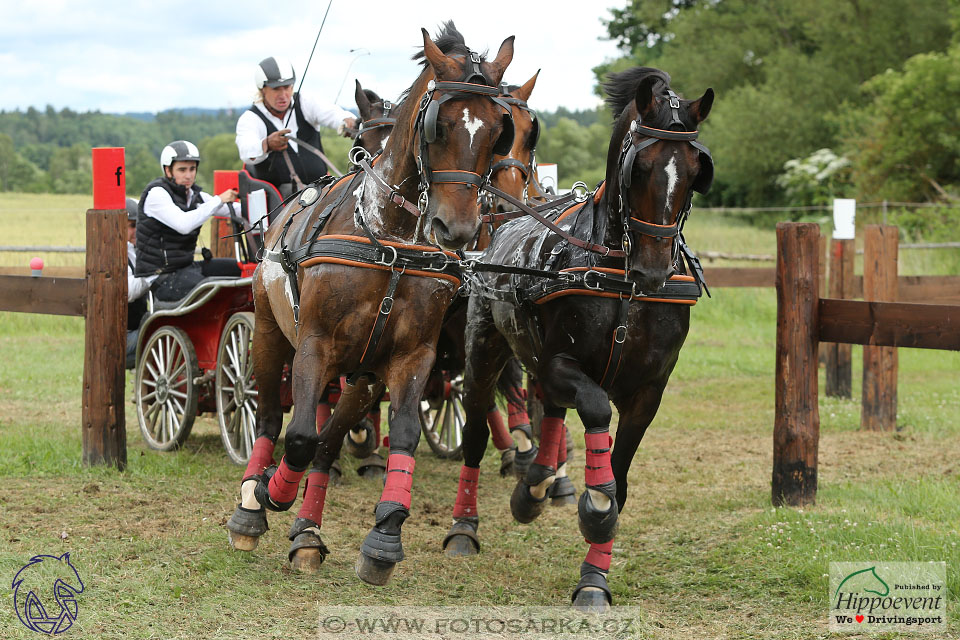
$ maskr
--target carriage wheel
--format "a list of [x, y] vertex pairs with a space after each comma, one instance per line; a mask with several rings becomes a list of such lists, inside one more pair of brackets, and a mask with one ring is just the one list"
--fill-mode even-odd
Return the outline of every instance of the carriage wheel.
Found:
[[254, 325], [254, 313], [240, 312], [231, 316], [224, 329], [218, 349], [215, 385], [218, 418], [221, 435], [227, 454], [234, 463], [241, 465], [248, 463], [256, 436], [256, 415], [258, 403], [258, 392], [254, 378], [251, 348]]
[[431, 449], [441, 458], [453, 459], [462, 457], [462, 435], [466, 417], [463, 401], [463, 376], [459, 375], [452, 380], [444, 382], [444, 392], [440, 398], [422, 399], [420, 409], [420, 418], [422, 430]]
[[176, 327], [164, 326], [151, 335], [141, 352], [141, 359], [137, 366], [136, 400], [139, 426], [147, 445], [152, 449], [168, 451], [178, 448], [188, 437], [196, 416], [199, 392], [194, 383], [194, 377], [200, 373], [197, 358], [193, 345], [184, 331]]

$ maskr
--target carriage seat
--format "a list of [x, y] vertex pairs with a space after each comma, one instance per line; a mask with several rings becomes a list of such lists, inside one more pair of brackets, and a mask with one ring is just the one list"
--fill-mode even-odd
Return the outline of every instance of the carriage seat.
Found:
[[181, 299], [170, 301], [156, 299], [151, 291], [148, 294], [148, 307], [151, 313], [158, 311], [173, 310], [190, 303], [197, 297], [201, 289], [206, 289], [212, 283], [225, 281], [229, 282], [238, 280], [238, 277], [224, 276], [211, 276], [203, 279]]
[[[279, 206], [283, 200], [280, 191], [272, 183], [253, 177], [245, 165], [244, 169], [238, 172], [238, 189], [241, 208], [241, 216], [248, 226], [257, 222], [264, 213], [270, 213], [264, 226], [264, 231], [279, 213]], [[247, 244], [246, 249], [248, 261], [253, 261], [263, 242], [260, 228], [252, 230], [244, 236]], [[262, 190], [265, 194], [266, 212], [251, 212], [249, 195]]]

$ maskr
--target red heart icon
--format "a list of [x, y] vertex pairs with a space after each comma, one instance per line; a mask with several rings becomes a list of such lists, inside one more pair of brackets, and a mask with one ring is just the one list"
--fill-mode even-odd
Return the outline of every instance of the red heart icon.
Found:
[[858, 623], [862, 623], [864, 619], [864, 616], [862, 615], [856, 615], [855, 618]]

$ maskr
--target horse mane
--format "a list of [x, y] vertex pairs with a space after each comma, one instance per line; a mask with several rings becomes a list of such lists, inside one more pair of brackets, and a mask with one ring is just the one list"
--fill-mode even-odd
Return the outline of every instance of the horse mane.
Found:
[[[449, 20], [440, 24], [440, 30], [433, 39], [438, 48], [446, 55], [469, 55], [470, 49], [466, 44], [463, 36], [457, 29], [453, 21]], [[425, 67], [428, 64], [422, 49], [412, 56], [412, 60], [419, 60], [421, 65]], [[486, 51], [481, 58], [485, 59]]]
[[618, 120], [622, 113], [634, 99], [640, 82], [650, 75], [660, 78], [662, 84], [656, 88], [655, 93], [660, 93], [669, 88], [671, 79], [668, 73], [661, 70], [649, 67], [634, 67], [621, 72], [608, 74], [607, 80], [602, 86], [607, 95], [606, 102], [612, 112], [614, 121]]

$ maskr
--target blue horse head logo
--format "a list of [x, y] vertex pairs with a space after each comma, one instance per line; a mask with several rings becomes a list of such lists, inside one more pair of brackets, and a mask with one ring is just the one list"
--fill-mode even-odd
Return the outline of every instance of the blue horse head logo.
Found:
[[20, 569], [13, 580], [14, 602], [17, 614], [22, 624], [31, 630], [49, 635], [59, 634], [70, 628], [77, 617], [78, 611], [76, 596], [84, 591], [84, 585], [78, 573], [72, 564], [68, 552], [60, 556], [40, 555], [32, 557], [29, 563]]

